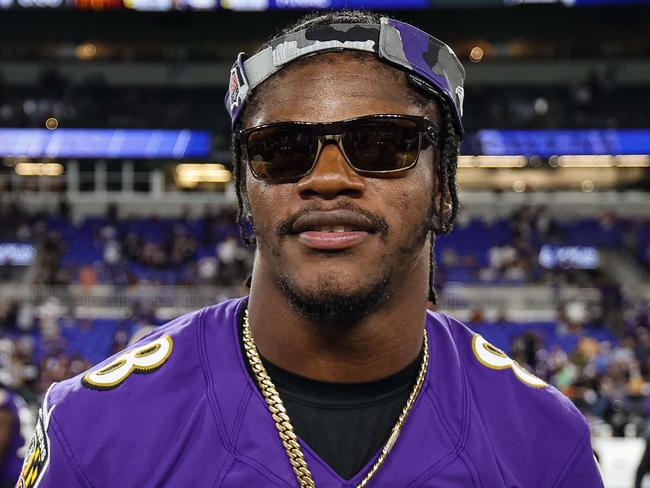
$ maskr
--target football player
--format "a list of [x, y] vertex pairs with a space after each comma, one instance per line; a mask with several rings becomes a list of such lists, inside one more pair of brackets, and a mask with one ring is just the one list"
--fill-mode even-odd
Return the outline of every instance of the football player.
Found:
[[595, 488], [603, 486], [592, 452], [588, 423], [569, 400], [452, 317], [426, 311], [433, 294], [433, 248], [436, 236], [450, 230], [457, 213], [456, 169], [462, 124], [464, 70], [452, 50], [444, 43], [408, 24], [362, 12], [336, 12], [310, 17], [284, 31], [250, 57], [241, 54], [233, 66], [226, 103], [232, 122], [236, 183], [242, 227], [257, 244], [250, 296], [221, 303], [176, 319], [85, 374], [53, 386], [47, 395], [19, 486], [70, 487], [376, 487]]

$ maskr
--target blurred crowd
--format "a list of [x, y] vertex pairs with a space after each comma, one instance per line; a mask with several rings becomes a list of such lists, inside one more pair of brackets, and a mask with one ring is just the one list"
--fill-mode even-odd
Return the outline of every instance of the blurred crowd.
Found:
[[[177, 218], [160, 218], [154, 215], [144, 218], [125, 215], [114, 205], [109, 206], [102, 217], [73, 222], [67, 203], [62, 199], [55, 213], [29, 210], [15, 203], [0, 203], [0, 242], [31, 242], [37, 249], [36, 263], [22, 278], [23, 282], [52, 285], [80, 284], [88, 288], [96, 284], [131, 286], [142, 282], [171, 285], [206, 285], [225, 286], [240, 285], [252, 267], [253, 251], [242, 243], [235, 220], [236, 209], [227, 206], [216, 211], [209, 207], [200, 215], [190, 216], [187, 211]], [[541, 262], [540, 253], [543, 246], [588, 246], [614, 249], [634, 261], [633, 265], [650, 272], [650, 220], [625, 219], [608, 212], [595, 219], [570, 223], [558, 221], [545, 206], [521, 206], [506, 219], [490, 222], [460, 217], [452, 234], [437, 241], [436, 248], [438, 256], [437, 284], [440, 289], [452, 281], [493, 284], [542, 283], [554, 286], [570, 285], [601, 290], [606, 308], [622, 308], [621, 288], [597, 266], [581, 266], [558, 262], [552, 266]], [[0, 262], [0, 283], [16, 276], [7, 260]]]
[[[0, 127], [43, 127], [47, 118], [54, 117], [62, 127], [112, 128], [117, 127], [210, 129], [216, 138], [215, 146], [226, 151], [229, 147], [229, 126], [226, 112], [222, 109], [223, 97], [226, 87], [202, 88], [189, 88], [121, 87], [111, 86], [100, 73], [89, 75], [81, 81], [69, 79], [60, 71], [52, 67], [42, 71], [35, 87], [10, 85], [4, 80], [0, 69]], [[648, 127], [650, 109], [642, 88], [631, 87], [620, 88], [616, 66], [606, 65], [592, 71], [585, 80], [578, 80], [568, 89], [564, 86], [512, 86], [502, 87], [468, 85], [466, 97], [473, 102], [467, 105], [463, 124], [469, 133], [485, 128], [486, 119], [490, 121], [491, 127], [527, 129], [563, 128], [607, 128]]]
[[[209, 208], [198, 218], [190, 218], [187, 214], [173, 220], [158, 219], [155, 215], [143, 220], [120, 215], [116, 206], [109, 206], [104, 216], [83, 227], [78, 227], [71, 219], [68, 206], [62, 201], [56, 214], [31, 211], [14, 203], [0, 205], [0, 217], [4, 224], [0, 229], [0, 242], [29, 242], [37, 247], [36, 264], [21, 278], [23, 282], [51, 285], [65, 285], [77, 283], [89, 288], [96, 284], [108, 284], [118, 286], [130, 286], [143, 282], [172, 285], [205, 285], [226, 286], [239, 285], [246, 279], [252, 265], [252, 251], [241, 242], [233, 208], [225, 208], [215, 212]], [[143, 226], [148, 227], [149, 233], [141, 231]], [[15, 277], [13, 273], [6, 273], [6, 277]]]
[[[0, 69], [0, 127], [43, 127], [46, 119], [53, 117], [64, 127], [112, 128], [116, 127], [143, 128], [215, 128], [215, 113], [220, 103], [218, 90], [171, 88], [111, 87], [101, 74], [91, 74], [79, 82], [72, 81], [55, 67], [42, 70], [35, 86], [11, 86], [6, 83]], [[135, 112], [133, 106], [139, 107]]]
[[647, 420], [650, 416], [650, 302], [640, 302], [627, 313], [624, 333], [609, 340], [600, 340], [592, 335], [587, 327], [582, 324], [559, 322], [559, 334], [571, 334], [578, 338], [574, 349], [566, 350], [556, 345], [548, 348], [541, 336], [529, 330], [512, 339], [510, 354], [514, 359], [556, 387], [570, 398], [584, 414], [592, 419], [595, 435], [640, 436], [648, 426]]
[[[602, 297], [603, 314], [607, 315], [610, 311], [621, 310], [623, 303], [622, 291], [616, 281], [606, 274], [600, 264], [603, 255], [602, 251], [612, 250], [631, 262], [641, 273], [650, 273], [650, 218], [636, 219], [624, 218], [610, 212], [601, 215], [595, 219], [576, 219], [568, 221], [559, 221], [545, 206], [522, 206], [514, 211], [508, 218], [499, 222], [483, 223], [479, 226], [461, 216], [450, 236], [439, 239], [436, 245], [439, 252], [438, 267], [436, 279], [439, 288], [443, 288], [450, 281], [503, 284], [543, 283], [555, 287], [566, 285], [598, 289]], [[565, 262], [556, 257], [554, 262], [545, 262], [541, 258], [542, 248], [553, 247], [580, 248], [587, 257], [592, 258], [581, 263], [569, 260]]]
[[[91, 286], [96, 283], [106, 283], [122, 286], [127, 286], [145, 280], [167, 284], [191, 286], [198, 285], [238, 285], [244, 281], [252, 265], [252, 251], [244, 246], [238, 234], [239, 230], [235, 224], [235, 210], [229, 207], [214, 213], [209, 207], [198, 219], [191, 219], [187, 214], [170, 222], [151, 217], [145, 225], [155, 231], [165, 230], [144, 236], [139, 227], [140, 222], [120, 217], [116, 206], [110, 206], [104, 220], [93, 231], [93, 240], [102, 250], [102, 262], [87, 263], [79, 269], [79, 280], [82, 285]], [[166, 273], [147, 273], [147, 270], [166, 270]]]
[[[252, 260], [252, 252], [241, 244], [232, 208], [213, 213], [209, 208], [201, 217], [200, 224], [186, 216], [175, 219], [173, 224], [153, 218], [147, 219], [154, 230], [167, 229], [162, 235], [141, 233], [130, 217], [120, 217], [116, 206], [110, 206], [105, 215], [86, 228], [80, 229], [72, 222], [68, 206], [63, 201], [54, 213], [33, 211], [14, 203], [0, 203], [0, 242], [30, 242], [37, 250], [35, 262], [30, 266], [13, 266], [9, 260], [0, 263], [0, 267], [9, 270], [0, 274], [0, 288], [23, 284], [64, 285], [77, 284], [89, 291], [96, 285], [109, 285], [134, 288], [128, 307], [127, 318], [115, 321], [108, 330], [111, 335], [109, 346], [92, 360], [96, 361], [122, 349], [139, 329], [161, 322], [147, 300], [139, 297], [137, 290], [148, 285], [197, 286], [201, 285], [224, 286], [242, 285], [248, 275]], [[17, 392], [34, 406], [50, 384], [78, 374], [91, 366], [91, 360], [69, 344], [76, 330], [92, 339], [93, 333], [102, 334], [101, 325], [90, 319], [76, 319], [72, 307], [52, 296], [41, 303], [28, 303], [0, 297], [0, 384]], [[83, 248], [93, 247], [92, 255], [78, 254], [79, 244]]]

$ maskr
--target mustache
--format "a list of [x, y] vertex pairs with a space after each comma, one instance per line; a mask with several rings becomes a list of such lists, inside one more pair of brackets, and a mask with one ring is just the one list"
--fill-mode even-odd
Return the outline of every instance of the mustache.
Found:
[[326, 208], [320, 205], [316, 204], [307, 205], [276, 224], [275, 229], [276, 236], [281, 237], [287, 236], [292, 234], [291, 230], [298, 219], [310, 212], [317, 211], [323, 212], [328, 211], [345, 209], [360, 214], [370, 221], [377, 230], [378, 234], [382, 240], [387, 240], [390, 227], [386, 219], [367, 210], [349, 201], [340, 201], [333, 206]]

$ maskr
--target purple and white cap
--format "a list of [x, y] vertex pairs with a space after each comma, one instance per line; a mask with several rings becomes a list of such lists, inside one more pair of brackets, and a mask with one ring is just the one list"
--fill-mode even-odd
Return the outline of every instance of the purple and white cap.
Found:
[[304, 56], [320, 52], [350, 49], [376, 53], [380, 59], [389, 64], [401, 67], [408, 72], [411, 83], [432, 95], [446, 100], [452, 108], [456, 127], [463, 134], [462, 122], [465, 72], [461, 63], [448, 45], [411, 25], [384, 17], [379, 24], [334, 24], [314, 26], [297, 32], [287, 34], [272, 41], [271, 45], [249, 58], [241, 52], [231, 70], [229, 86], [225, 99], [225, 104], [234, 126], [244, 104], [255, 88], [290, 62]]

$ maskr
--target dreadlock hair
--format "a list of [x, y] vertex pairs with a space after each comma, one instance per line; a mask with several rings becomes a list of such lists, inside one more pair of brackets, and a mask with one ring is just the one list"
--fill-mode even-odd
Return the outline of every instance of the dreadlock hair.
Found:
[[[433, 191], [433, 199], [438, 192], [439, 200], [432, 202], [433, 214], [433, 221], [430, 228], [432, 232], [430, 261], [428, 298], [432, 303], [437, 304], [437, 296], [434, 286], [435, 262], [435, 237], [441, 234], [445, 235], [451, 231], [460, 207], [456, 186], [457, 164], [461, 138], [454, 124], [454, 116], [448, 102], [441, 98], [436, 98], [440, 115], [441, 128], [440, 159], [435, 168], [437, 191]], [[341, 10], [308, 14], [285, 28], [261, 46], [257, 52], [271, 45], [272, 41], [282, 36], [319, 25], [326, 25], [338, 23], [367, 24], [379, 24], [381, 17], [374, 13], [358, 10]], [[245, 244], [250, 246], [255, 245], [254, 228], [245, 191], [246, 181], [246, 169], [243, 164], [241, 147], [235, 138], [245, 114], [233, 129], [232, 143], [233, 147], [233, 161], [236, 193], [238, 204], [237, 220], [241, 237]], [[249, 108], [259, 102], [254, 92], [247, 104]], [[250, 276], [246, 282], [250, 285]], [[361, 56], [367, 53], [358, 52]]]

